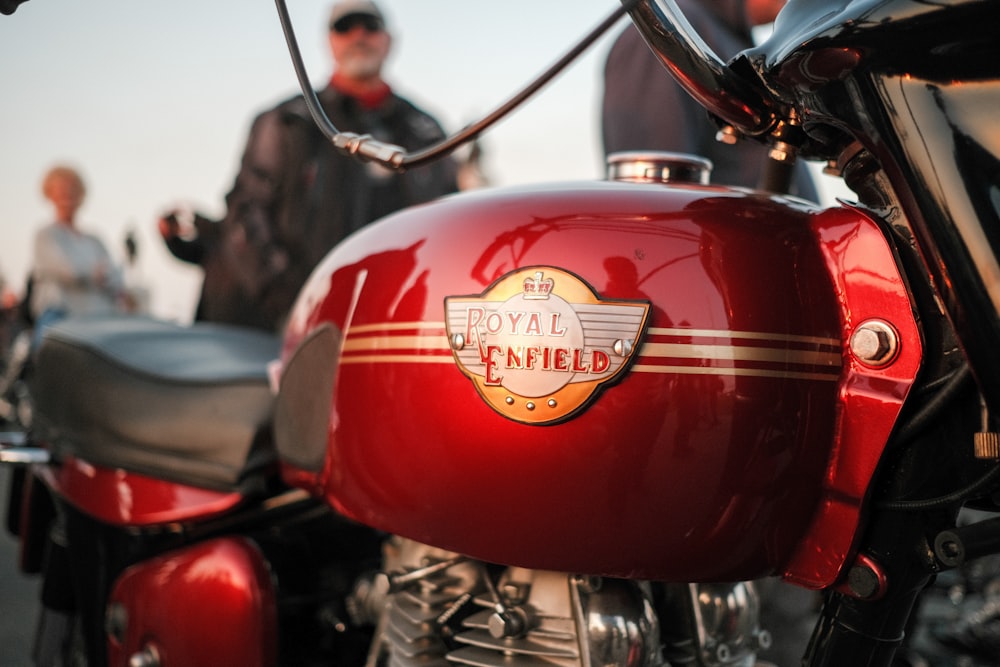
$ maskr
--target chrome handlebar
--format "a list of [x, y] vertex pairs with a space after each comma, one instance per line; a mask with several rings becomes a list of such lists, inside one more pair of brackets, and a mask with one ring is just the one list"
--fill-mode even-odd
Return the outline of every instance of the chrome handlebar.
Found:
[[622, 0], [636, 26], [661, 62], [671, 73], [680, 85], [707, 110], [743, 134], [753, 136], [760, 135], [772, 129], [778, 121], [773, 102], [765, 98], [724, 63], [695, 31], [673, 0], [644, 0], [638, 1]]

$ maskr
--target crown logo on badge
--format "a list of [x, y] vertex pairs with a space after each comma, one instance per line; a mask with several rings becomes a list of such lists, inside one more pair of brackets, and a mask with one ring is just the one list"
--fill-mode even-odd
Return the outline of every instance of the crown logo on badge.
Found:
[[553, 290], [555, 284], [553, 278], [544, 278], [544, 273], [540, 271], [536, 271], [533, 276], [523, 279], [523, 297], [527, 300], [539, 300], [548, 299]]

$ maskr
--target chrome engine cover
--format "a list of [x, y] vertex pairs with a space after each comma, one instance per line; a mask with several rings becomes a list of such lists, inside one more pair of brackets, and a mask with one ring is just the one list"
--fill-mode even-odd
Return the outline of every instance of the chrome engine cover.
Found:
[[377, 616], [377, 631], [366, 667], [549, 667], [662, 667], [673, 664], [695, 664], [714, 667], [752, 667], [756, 650], [767, 636], [758, 629], [758, 604], [752, 584], [653, 584], [642, 581], [584, 576], [548, 571], [498, 567], [398, 537], [388, 542], [385, 573], [356, 598], [354, 608], [359, 615]]

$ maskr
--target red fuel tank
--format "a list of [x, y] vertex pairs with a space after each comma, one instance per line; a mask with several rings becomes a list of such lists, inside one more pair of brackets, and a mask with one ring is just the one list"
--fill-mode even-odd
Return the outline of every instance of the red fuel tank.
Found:
[[[595, 182], [465, 193], [391, 216], [346, 240], [317, 268], [293, 310], [286, 339], [275, 422], [287, 480], [325, 496], [336, 509], [371, 526], [492, 562], [563, 571], [681, 581], [740, 580], [776, 573], [811, 587], [830, 585], [847, 562], [871, 475], [920, 362], [920, 338], [892, 252], [874, 220], [848, 207], [822, 211], [802, 202], [718, 187]], [[868, 332], [893, 347], [874, 351], [856, 343]]]

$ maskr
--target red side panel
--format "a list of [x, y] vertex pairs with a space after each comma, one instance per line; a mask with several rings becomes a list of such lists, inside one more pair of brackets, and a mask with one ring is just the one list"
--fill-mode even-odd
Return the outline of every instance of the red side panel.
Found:
[[262, 556], [253, 544], [240, 538], [223, 538], [185, 548], [127, 569], [114, 584], [108, 607], [108, 644], [110, 665], [128, 667], [130, 657], [142, 651], [152, 651], [160, 657], [160, 664], [190, 667], [217, 667], [221, 665], [239, 665], [243, 667], [272, 667], [276, 658], [276, 612], [275, 591]]
[[79, 510], [105, 523], [123, 526], [145, 526], [215, 516], [232, 508], [242, 500], [241, 494], [200, 488], [158, 479], [123, 470], [96, 466], [74, 457], [66, 457], [59, 465], [41, 468], [39, 473], [50, 486]]

